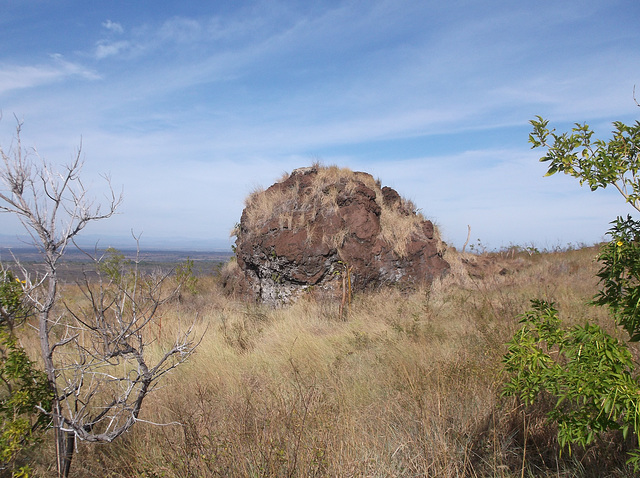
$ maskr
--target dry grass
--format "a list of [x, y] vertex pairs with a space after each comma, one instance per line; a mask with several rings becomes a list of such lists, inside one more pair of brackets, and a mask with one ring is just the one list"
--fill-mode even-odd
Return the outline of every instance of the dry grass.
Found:
[[248, 226], [252, 229], [260, 227], [273, 218], [281, 218], [290, 213], [298, 207], [297, 202], [297, 188], [287, 189], [288, 190], [276, 189], [267, 190], [257, 189], [248, 196], [245, 201], [245, 206], [247, 213]]
[[[317, 171], [314, 181], [304, 194], [300, 196], [299, 183], [295, 182], [293, 187], [287, 189], [273, 188], [266, 190], [259, 188], [252, 192], [245, 201], [246, 220], [248, 229], [258, 231], [271, 220], [276, 219], [280, 229], [299, 230], [309, 226], [317, 217], [335, 214], [338, 210], [338, 197], [341, 191], [334, 185], [339, 184], [346, 194], [352, 194], [360, 181], [376, 193], [376, 201], [381, 208], [381, 235], [399, 257], [404, 257], [407, 245], [412, 235], [420, 233], [424, 217], [419, 213], [415, 213], [415, 207], [411, 201], [401, 198], [401, 207], [411, 214], [402, 214], [395, 208], [384, 204], [381, 184], [370, 175], [335, 166], [323, 166], [315, 163], [312, 167]], [[330, 247], [340, 247], [343, 237], [326, 239]], [[290, 176], [285, 174], [279, 182], [287, 180]]]
[[[521, 411], [515, 403], [499, 398], [501, 361], [505, 343], [518, 327], [515, 316], [527, 309], [529, 298], [556, 300], [563, 315], [581, 323], [587, 317], [609, 324], [605, 314], [585, 304], [596, 291], [594, 248], [575, 251], [509, 258], [448, 254], [452, 273], [428, 289], [404, 295], [394, 289], [355, 297], [346, 321], [339, 318], [339, 303], [317, 302], [310, 296], [291, 306], [274, 310], [225, 298], [213, 278], [200, 280], [200, 292], [171, 305], [163, 314], [162, 336], [165, 341], [198, 315], [198, 328], [205, 336], [195, 357], [165, 380], [164, 386], [147, 399], [143, 420], [174, 425], [160, 426], [139, 423], [129, 434], [109, 446], [80, 445], [72, 474], [81, 477], [293, 477], [616, 476], [631, 476], [610, 441], [558, 461], [553, 434], [536, 415], [523, 424]], [[47, 464], [53, 463], [48, 440], [43, 446], [36, 465], [38, 476], [47, 476]]]
[[[393, 247], [395, 253], [400, 257], [404, 257], [406, 254], [407, 246], [412, 236], [419, 233], [422, 223], [425, 219], [423, 215], [419, 213], [415, 215], [408, 215], [400, 214], [395, 210], [382, 203], [382, 209], [380, 218], [381, 224], [382, 236], [385, 241]], [[410, 207], [412, 211], [415, 210], [410, 201], [402, 200], [404, 207]], [[382, 194], [380, 190], [377, 196]]]

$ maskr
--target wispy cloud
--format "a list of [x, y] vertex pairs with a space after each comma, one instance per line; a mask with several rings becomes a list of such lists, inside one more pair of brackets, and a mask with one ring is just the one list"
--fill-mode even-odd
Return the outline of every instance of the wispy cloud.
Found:
[[131, 45], [129, 41], [123, 41], [113, 42], [106, 40], [102, 40], [97, 43], [95, 50], [95, 58], [99, 60], [109, 57], [118, 55], [122, 52], [130, 49]]
[[[398, 0], [334, 1], [327, 3], [259, 0], [198, 8], [198, 15], [176, 0], [168, 1], [170, 16], [159, 7], [142, 17], [116, 1], [96, 26], [87, 16], [80, 19], [94, 27], [92, 37], [71, 30], [62, 55], [39, 61], [47, 52], [46, 39], [58, 39], [57, 23], [51, 19], [50, 37], [43, 35], [37, 56], [29, 51], [10, 57], [0, 52], [0, 107], [26, 117], [26, 132], [36, 139], [40, 150], [63, 160], [82, 134], [90, 172], [111, 171], [116, 184], [125, 183], [125, 214], [113, 220], [126, 232], [138, 222], [149, 233], [165, 234], [177, 229], [202, 237], [224, 234], [240, 217], [243, 196], [256, 184], [267, 186], [283, 172], [309, 163], [316, 153], [325, 161], [371, 172], [412, 199], [443, 226], [448, 239], [466, 238], [466, 225], [471, 223], [474, 233], [497, 246], [501, 236], [514, 241], [557, 234], [582, 209], [587, 217], [565, 240], [591, 239], [605, 229], [616, 199], [586, 194], [570, 180], [540, 179], [543, 173], [527, 143], [528, 120], [538, 113], [555, 123], [585, 121], [601, 123], [638, 115], [631, 97], [633, 84], [640, 82], [637, 27], [615, 5], [541, 0], [543, 6], [497, 0], [457, 3]], [[562, 197], [564, 208], [557, 207], [562, 188], [580, 192]]]
[[124, 29], [121, 24], [116, 22], [112, 22], [111, 20], [107, 19], [106, 21], [102, 23], [102, 26], [106, 29], [110, 31], [115, 33], [120, 34], [124, 33]]
[[176, 17], [164, 22], [156, 31], [156, 38], [162, 42], [173, 42], [181, 44], [198, 42], [206, 39], [208, 32], [202, 22], [197, 20], [183, 17]]
[[3, 64], [0, 70], [0, 94], [4, 94], [12, 90], [22, 89], [45, 85], [71, 77], [79, 77], [88, 80], [96, 80], [100, 78], [99, 74], [83, 65], [65, 60], [63, 56], [59, 54], [50, 55], [51, 61], [45, 64], [29, 65]]

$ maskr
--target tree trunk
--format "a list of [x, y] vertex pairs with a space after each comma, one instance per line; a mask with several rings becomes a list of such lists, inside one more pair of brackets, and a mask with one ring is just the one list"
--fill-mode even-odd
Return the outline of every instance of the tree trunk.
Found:
[[57, 292], [57, 277], [51, 252], [47, 257], [47, 261], [50, 265], [47, 295], [39, 314], [39, 336], [45, 372], [46, 372], [53, 397], [52, 402], [52, 418], [56, 451], [56, 461], [58, 478], [68, 478], [75, 444], [75, 434], [71, 432], [66, 432], [61, 429], [63, 422], [62, 407], [60, 402], [57, 388], [55, 368], [52, 356], [53, 352], [49, 338], [50, 330], [49, 315], [55, 303]]
[[59, 428], [56, 428], [56, 441], [57, 451], [56, 449], [57, 460], [58, 478], [68, 478], [75, 445], [75, 433], [63, 431]]

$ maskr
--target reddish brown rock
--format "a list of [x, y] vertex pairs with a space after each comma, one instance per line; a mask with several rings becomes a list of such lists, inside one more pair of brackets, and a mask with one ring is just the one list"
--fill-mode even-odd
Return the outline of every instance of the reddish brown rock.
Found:
[[349, 267], [352, 290], [359, 291], [393, 284], [405, 288], [428, 283], [447, 272], [449, 265], [442, 257], [444, 247], [432, 223], [417, 213], [412, 203], [401, 198], [395, 190], [381, 186], [370, 174], [331, 167], [315, 166], [296, 170], [264, 191], [258, 191], [249, 196], [237, 231], [236, 250], [238, 266], [244, 274], [247, 288], [257, 299], [274, 304], [289, 302], [311, 288], [330, 294], [340, 291], [344, 273]]

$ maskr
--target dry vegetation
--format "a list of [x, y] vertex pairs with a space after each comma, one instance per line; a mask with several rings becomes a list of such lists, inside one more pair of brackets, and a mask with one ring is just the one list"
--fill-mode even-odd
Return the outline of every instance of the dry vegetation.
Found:
[[[411, 201], [401, 198], [400, 208], [415, 214], [402, 214], [395, 208], [384, 204], [381, 183], [368, 174], [355, 172], [347, 168], [314, 164], [317, 174], [312, 185], [305, 194], [299, 194], [299, 183], [288, 189], [274, 188], [266, 190], [259, 188], [252, 192], [245, 201], [247, 229], [258, 231], [269, 221], [276, 217], [281, 229], [298, 230], [309, 226], [320, 215], [335, 214], [338, 209], [337, 203], [339, 192], [334, 184], [341, 183], [347, 195], [351, 195], [360, 181], [376, 193], [376, 201], [381, 208], [380, 222], [382, 238], [393, 247], [394, 251], [402, 258], [406, 253], [406, 246], [412, 234], [419, 233], [422, 223], [425, 219], [421, 213], [417, 212], [415, 206]], [[324, 239], [331, 247], [339, 248], [344, 238], [339, 235]], [[278, 182], [283, 182], [290, 177], [286, 173]]]
[[[356, 297], [346, 320], [339, 320], [338, 303], [316, 302], [309, 298], [287, 308], [269, 309], [224, 297], [214, 276], [200, 279], [198, 294], [184, 294], [180, 302], [167, 305], [157, 329], [158, 344], [169, 341], [198, 315], [198, 326], [204, 337], [197, 353], [148, 398], [142, 419], [165, 426], [141, 423], [115, 443], [100, 446], [80, 444], [72, 475], [82, 477], [295, 477], [628, 476], [617, 436], [611, 436], [586, 451], [576, 450], [558, 460], [553, 430], [543, 425], [541, 409], [523, 422], [522, 410], [516, 402], [500, 398], [501, 362], [505, 343], [518, 327], [516, 315], [526, 310], [530, 298], [556, 300], [564, 317], [582, 323], [587, 317], [612, 327], [604, 312], [585, 305], [596, 290], [597, 248], [539, 254], [487, 254], [480, 256], [447, 253], [453, 273], [428, 289], [404, 295], [394, 289]], [[47, 440], [34, 455], [37, 476], [50, 476], [54, 456]], [[71, 286], [63, 294], [72, 298], [76, 293]]]

